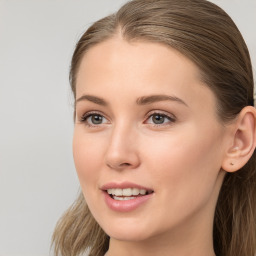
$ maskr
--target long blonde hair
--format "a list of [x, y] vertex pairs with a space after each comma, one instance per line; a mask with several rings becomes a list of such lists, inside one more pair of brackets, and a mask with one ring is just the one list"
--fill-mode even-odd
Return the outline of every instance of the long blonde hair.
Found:
[[[247, 105], [253, 105], [253, 77], [250, 57], [245, 43], [237, 27], [228, 15], [219, 7], [205, 0], [135, 0], [127, 3], [116, 13], [94, 23], [83, 35], [77, 44], [73, 55], [70, 72], [70, 83], [75, 98], [76, 94], [76, 76], [81, 60], [90, 47], [110, 38], [120, 32], [126, 41], [138, 40], [162, 43], [176, 49], [189, 58], [199, 67], [203, 75], [205, 84], [209, 86], [217, 98], [217, 110], [220, 121], [224, 123], [236, 117], [239, 112]], [[256, 157], [255, 152], [245, 167], [234, 173], [227, 173], [222, 186], [216, 208], [213, 234], [215, 251], [218, 256], [254, 256], [256, 249]], [[92, 256], [102, 256], [108, 249], [109, 238], [95, 221], [88, 208], [82, 193], [71, 207], [65, 213], [57, 224], [53, 237], [55, 255], [70, 256], [77, 256], [86, 251]]]

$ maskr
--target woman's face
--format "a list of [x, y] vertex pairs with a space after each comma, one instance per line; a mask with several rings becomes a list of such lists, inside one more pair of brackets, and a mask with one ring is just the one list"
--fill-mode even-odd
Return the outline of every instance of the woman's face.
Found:
[[113, 238], [129, 241], [140, 241], [155, 237], [180, 237], [185, 238], [205, 234], [211, 230], [215, 206], [224, 173], [220, 170], [223, 160], [227, 129], [218, 120], [216, 113], [216, 100], [210, 89], [200, 81], [200, 74], [198, 69], [189, 59], [172, 49], [160, 44], [145, 42], [127, 42], [117, 37], [92, 47], [84, 56], [77, 75], [76, 119], [75, 123], [73, 147], [75, 164], [83, 193], [92, 214], [105, 232]]

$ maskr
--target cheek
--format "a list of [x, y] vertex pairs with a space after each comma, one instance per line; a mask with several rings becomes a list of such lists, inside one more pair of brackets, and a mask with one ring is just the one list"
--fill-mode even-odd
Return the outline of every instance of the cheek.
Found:
[[77, 173], [81, 186], [83, 190], [89, 186], [94, 185], [99, 175], [100, 166], [103, 160], [103, 155], [102, 151], [104, 146], [99, 141], [95, 140], [94, 136], [86, 135], [81, 130], [83, 129], [75, 129], [73, 140], [73, 153], [74, 161]]
[[[144, 149], [144, 155], [147, 160], [144, 162], [148, 163], [147, 170], [151, 170], [151, 175], [153, 176], [158, 189], [166, 196], [180, 197], [187, 196], [194, 193], [195, 197], [205, 195], [205, 193], [211, 193], [218, 175], [221, 164], [221, 154], [219, 148], [221, 143], [219, 134], [215, 131], [214, 136], [209, 136], [209, 130], [198, 132], [198, 129], [191, 127], [184, 132], [171, 134], [162, 138], [160, 136], [157, 140], [153, 138]], [[184, 200], [180, 200], [182, 203]]]

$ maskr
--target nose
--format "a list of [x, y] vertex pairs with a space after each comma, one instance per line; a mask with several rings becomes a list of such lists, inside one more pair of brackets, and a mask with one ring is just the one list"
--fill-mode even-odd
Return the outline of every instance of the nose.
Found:
[[139, 152], [138, 151], [137, 134], [135, 130], [130, 127], [128, 127], [124, 126], [116, 126], [112, 131], [106, 153], [105, 158], [105, 162], [108, 167], [115, 170], [133, 169], [137, 168], [140, 164]]

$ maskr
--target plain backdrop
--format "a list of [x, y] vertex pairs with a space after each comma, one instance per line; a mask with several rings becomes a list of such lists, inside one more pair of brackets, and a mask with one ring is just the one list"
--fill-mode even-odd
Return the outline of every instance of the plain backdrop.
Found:
[[[76, 42], [88, 26], [94, 21], [115, 11], [126, 1], [121, 0], [0, 0], [0, 256], [45, 256], [50, 255], [50, 243], [53, 230], [57, 220], [68, 206], [73, 202], [79, 190], [79, 183], [76, 175], [72, 157], [73, 108], [72, 103], [72, 95], [69, 88], [68, 75], [71, 56]], [[256, 0], [215, 0], [214, 2], [224, 8], [235, 21], [242, 33], [250, 50], [255, 72], [256, 62], [256, 36], [255, 32], [256, 18]]]

